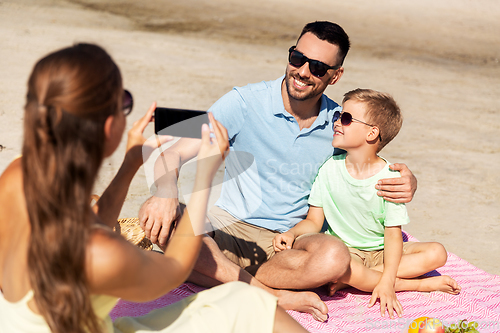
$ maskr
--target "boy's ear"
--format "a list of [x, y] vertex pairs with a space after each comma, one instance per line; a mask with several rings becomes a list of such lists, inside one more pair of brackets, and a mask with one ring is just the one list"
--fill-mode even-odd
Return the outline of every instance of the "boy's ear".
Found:
[[380, 132], [378, 127], [376, 126], [372, 126], [370, 130], [367, 135], [367, 140], [368, 142], [372, 142], [376, 141], [379, 136]]

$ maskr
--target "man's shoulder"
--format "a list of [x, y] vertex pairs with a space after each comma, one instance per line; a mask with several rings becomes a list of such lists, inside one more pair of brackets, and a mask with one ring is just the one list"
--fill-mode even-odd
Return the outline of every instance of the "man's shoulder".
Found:
[[340, 112], [341, 107], [338, 103], [329, 98], [326, 94], [323, 94], [322, 97], [322, 108], [326, 107], [328, 111], [334, 110], [335, 111], [339, 110]]
[[256, 82], [258, 83], [251, 83], [244, 86], [237, 86], [233, 88], [235, 90], [241, 93], [252, 92], [254, 93], [263, 91], [272, 90], [272, 89], [278, 82], [284, 78], [281, 77], [275, 80]]

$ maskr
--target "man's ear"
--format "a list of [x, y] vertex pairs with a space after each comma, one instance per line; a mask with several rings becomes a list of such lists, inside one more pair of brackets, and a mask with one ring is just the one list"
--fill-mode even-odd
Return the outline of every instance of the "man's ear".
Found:
[[330, 81], [329, 85], [332, 85], [338, 82], [342, 76], [344, 72], [344, 68], [342, 67], [340, 67], [336, 72], [335, 74]]

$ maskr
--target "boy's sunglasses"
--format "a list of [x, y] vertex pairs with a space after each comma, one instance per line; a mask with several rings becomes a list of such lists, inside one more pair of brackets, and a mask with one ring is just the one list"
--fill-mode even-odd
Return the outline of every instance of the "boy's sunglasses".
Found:
[[295, 66], [293, 67], [299, 68], [303, 66], [307, 61], [309, 64], [309, 69], [312, 75], [319, 77], [323, 77], [326, 73], [330, 69], [338, 70], [341, 66], [330, 66], [320, 61], [316, 60], [310, 59], [300, 52], [296, 50], [296, 46], [292, 46], [289, 50], [289, 61], [290, 65]]
[[122, 109], [125, 116], [129, 115], [131, 113], [133, 106], [133, 99], [132, 95], [128, 90], [124, 90], [123, 92], [123, 96]]
[[359, 120], [353, 118], [351, 114], [347, 112], [341, 112], [337, 111], [334, 113], [333, 120], [334, 124], [340, 117], [340, 121], [343, 126], [348, 126], [354, 121], [370, 126], [375, 126]]

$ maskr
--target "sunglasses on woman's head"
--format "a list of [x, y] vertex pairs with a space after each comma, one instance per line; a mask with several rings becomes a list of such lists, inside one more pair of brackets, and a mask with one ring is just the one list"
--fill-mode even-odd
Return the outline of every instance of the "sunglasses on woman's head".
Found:
[[129, 115], [131, 113], [133, 106], [133, 99], [132, 95], [128, 90], [124, 90], [123, 93], [122, 109], [125, 116]]
[[333, 122], [336, 122], [340, 117], [340, 121], [343, 126], [348, 126], [354, 121], [370, 126], [375, 126], [362, 121], [356, 119], [352, 117], [353, 116], [349, 113], [344, 111], [342, 113], [338, 111], [337, 110], [334, 114], [333, 118]]
[[300, 52], [296, 50], [296, 46], [292, 46], [289, 50], [289, 61], [290, 65], [295, 66], [293, 67], [299, 68], [303, 66], [307, 61], [309, 64], [309, 69], [312, 75], [319, 77], [323, 77], [326, 73], [330, 69], [338, 70], [341, 66], [330, 66], [320, 61], [316, 60], [310, 59]]

